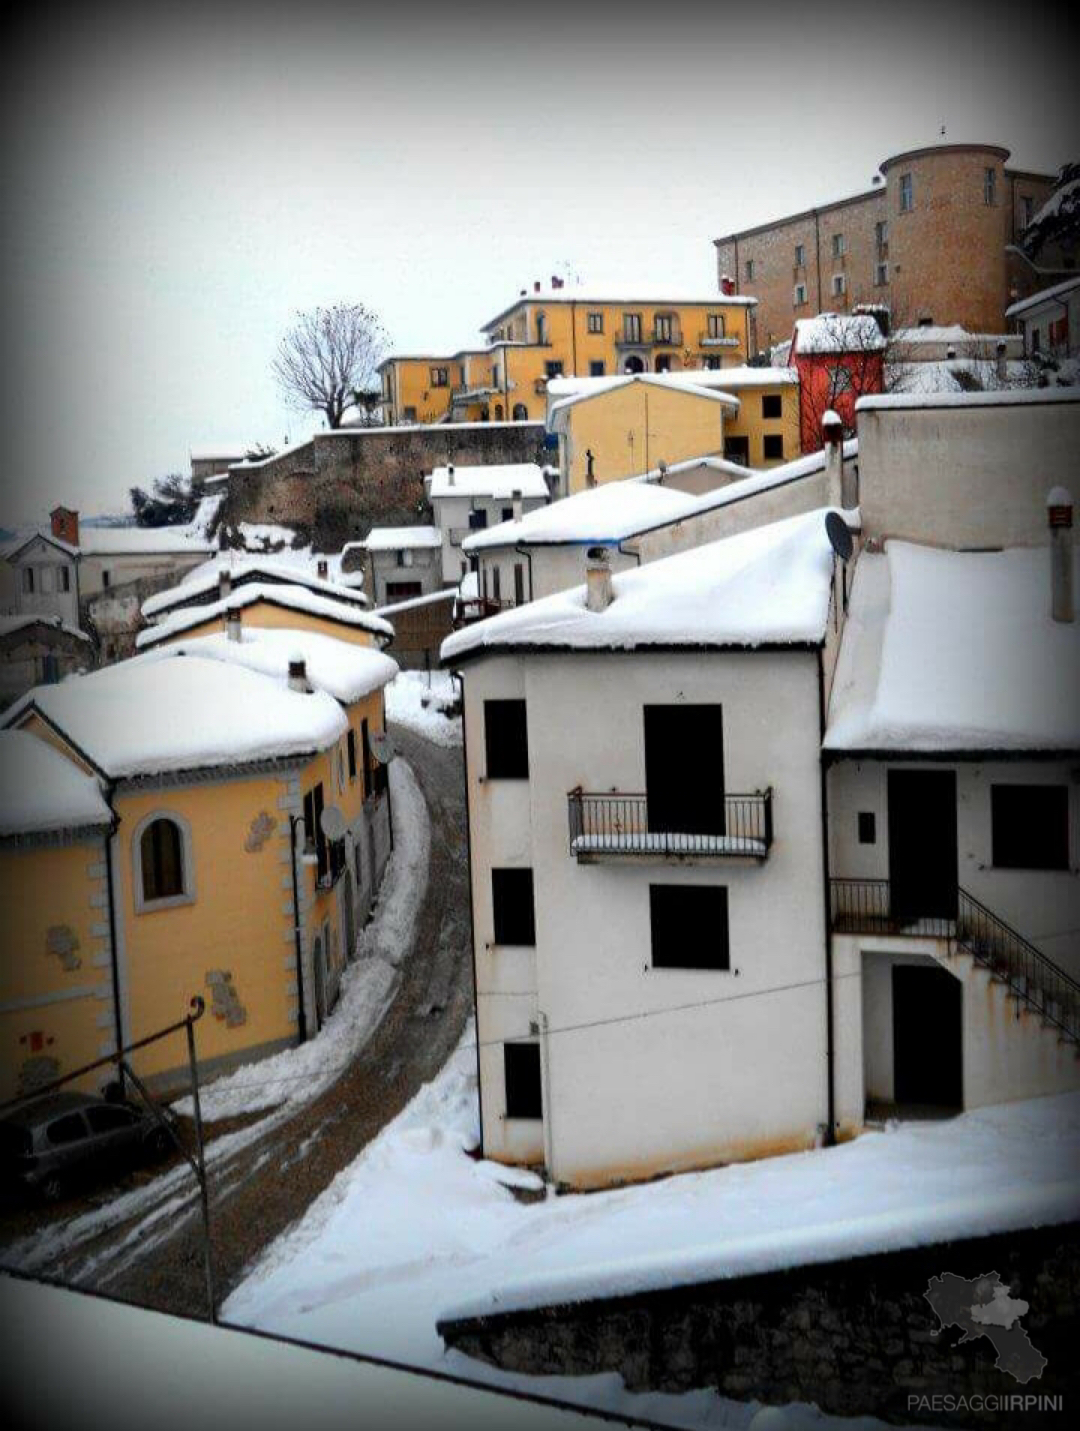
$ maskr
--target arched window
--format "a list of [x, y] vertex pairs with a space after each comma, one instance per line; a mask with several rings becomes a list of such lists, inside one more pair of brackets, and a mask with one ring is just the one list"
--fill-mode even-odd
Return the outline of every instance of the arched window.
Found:
[[502, 403], [495, 403], [495, 420], [499, 421], [503, 420], [504, 411]]
[[157, 812], [150, 815], [137, 827], [133, 840], [135, 860], [135, 903], [138, 911], [163, 905], [189, 902], [194, 898], [190, 836], [186, 821], [166, 813]]
[[528, 410], [526, 405], [522, 403], [516, 403], [513, 408], [513, 418], [515, 421], [528, 420]]

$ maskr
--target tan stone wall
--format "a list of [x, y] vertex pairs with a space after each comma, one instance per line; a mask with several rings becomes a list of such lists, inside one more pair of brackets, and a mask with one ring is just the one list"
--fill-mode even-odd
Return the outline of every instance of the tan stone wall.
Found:
[[[960, 323], [971, 331], [1000, 332], [1005, 330], [1004, 309], [1008, 304], [1039, 286], [1031, 269], [1004, 254], [1025, 225], [1025, 198], [1035, 211], [1053, 187], [1049, 177], [1006, 168], [1003, 151], [985, 147], [941, 146], [885, 161], [882, 168], [886, 183], [863, 195], [717, 241], [717, 275], [736, 278], [736, 292], [758, 296], [757, 329], [759, 348], [789, 338], [795, 318], [829, 310], [843, 311], [860, 302], [884, 302], [891, 306], [897, 327], [931, 316], [936, 324]], [[900, 210], [900, 175], [912, 174], [913, 208], [907, 212]], [[995, 172], [995, 202], [989, 205], [984, 200], [984, 171], [991, 166]], [[838, 261], [832, 255], [832, 236], [842, 231], [848, 252]], [[806, 306], [795, 307], [793, 289], [799, 281], [807, 284]], [[886, 246], [879, 250], [874, 227], [880, 219], [888, 223]], [[846, 275], [846, 295], [834, 295], [831, 280], [836, 272]], [[796, 271], [795, 246], [805, 245], [805, 267]], [[887, 262], [887, 283], [876, 284], [876, 265]], [[747, 260], [754, 262], [753, 277], [747, 278]]]

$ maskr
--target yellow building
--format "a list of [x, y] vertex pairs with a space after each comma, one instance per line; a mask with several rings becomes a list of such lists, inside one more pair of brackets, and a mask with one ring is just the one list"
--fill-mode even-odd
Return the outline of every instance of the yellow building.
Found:
[[561, 493], [567, 496], [602, 482], [617, 480], [694, 458], [721, 457], [733, 463], [756, 468], [777, 465], [799, 453], [799, 383], [795, 370], [742, 367], [721, 372], [678, 373], [607, 378], [553, 380], [548, 393], [548, 427], [559, 439]]
[[[309, 631], [262, 629], [186, 640], [61, 685], [36, 688], [4, 715], [17, 738], [52, 750], [82, 780], [96, 780], [107, 801], [107, 860], [100, 825], [90, 855], [50, 844], [5, 841], [3, 880], [20, 882], [19, 922], [4, 962], [12, 1001], [35, 1001], [36, 1029], [63, 1073], [109, 1051], [118, 1036], [126, 1045], [184, 1017], [194, 994], [208, 1003], [196, 1037], [202, 1076], [211, 1075], [291, 1045], [316, 1031], [333, 1006], [344, 966], [370, 907], [392, 841], [385, 769], [374, 753], [385, 727], [383, 689], [397, 665], [381, 653]], [[186, 1077], [186, 1050], [179, 1034], [133, 1055], [135, 1070], [163, 1091], [182, 1086]], [[96, 975], [93, 996], [56, 991], [57, 979], [71, 979], [38, 949], [61, 925], [70, 932], [52, 943], [86, 949]], [[20, 1038], [28, 1031], [5, 1013], [3, 1075], [8, 1088], [27, 1082]], [[36, 788], [23, 782], [22, 799], [33, 810]], [[100, 1087], [114, 1076], [104, 1067], [90, 1082]], [[77, 922], [81, 904], [91, 911], [90, 924]]]
[[136, 638], [137, 650], [143, 651], [178, 640], [225, 631], [231, 622], [247, 628], [285, 628], [325, 635], [362, 646], [384, 647], [393, 639], [393, 628], [388, 622], [364, 609], [360, 604], [327, 597], [298, 586], [254, 582], [232, 590], [227, 596], [215, 598], [212, 588], [207, 594], [210, 599], [203, 605], [181, 606], [166, 610]]
[[536, 285], [482, 326], [488, 347], [461, 350], [451, 355], [391, 356], [380, 366], [387, 423], [538, 420], [545, 415], [547, 381], [558, 376], [601, 376], [626, 373], [666, 372], [742, 366], [753, 352], [752, 314], [755, 301], [744, 296], [721, 294], [691, 297], [627, 295]]

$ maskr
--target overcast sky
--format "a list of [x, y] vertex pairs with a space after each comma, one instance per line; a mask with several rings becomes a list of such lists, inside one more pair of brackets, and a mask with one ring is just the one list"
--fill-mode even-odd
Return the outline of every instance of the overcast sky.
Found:
[[505, 20], [502, 5], [381, 5], [375, 22], [365, 6], [116, 6], [102, 0], [78, 9], [38, 3], [9, 41], [5, 71], [5, 481], [0, 524], [37, 519], [59, 500], [91, 513], [124, 508], [128, 487], [188, 466], [190, 449], [300, 438], [316, 423], [287, 410], [269, 373], [274, 347], [297, 309], [360, 300], [379, 313], [397, 349], [460, 348], [527, 283], [567, 267], [592, 286], [612, 280], [716, 290], [712, 237], [864, 188], [889, 153], [946, 139], [1004, 143], [1016, 166], [1052, 171], [1079, 153], [1066, 7], [898, 4], [889, 20], [867, 3], [527, 5], [527, 20]]

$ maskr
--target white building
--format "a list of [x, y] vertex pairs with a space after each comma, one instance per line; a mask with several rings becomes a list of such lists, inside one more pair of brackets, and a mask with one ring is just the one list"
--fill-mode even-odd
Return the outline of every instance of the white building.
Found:
[[819, 511], [628, 572], [591, 571], [588, 586], [552, 596], [457, 632], [443, 645], [443, 663], [463, 674], [483, 1146], [486, 1157], [544, 1163], [555, 1181], [584, 1187], [814, 1145], [828, 1121], [826, 951], [820, 710], [838, 632], [831, 612], [834, 558]]
[[58, 620], [70, 627], [79, 628], [79, 549], [50, 533], [36, 531], [18, 536], [0, 548], [0, 610], [9, 615], [40, 616]]
[[424, 479], [436, 526], [441, 535], [442, 584], [456, 586], [468, 569], [468, 561], [460, 554], [461, 543], [470, 533], [517, 517], [551, 500], [551, 485], [558, 475], [554, 470], [533, 463], [458, 466], [451, 464], [434, 468]]
[[1023, 350], [1028, 356], [1062, 359], [1080, 357], [1080, 277], [1075, 277], [1042, 290], [1019, 302], [1012, 304], [1006, 311], [1006, 317], [1015, 321], [1023, 339]]
[[442, 556], [443, 534], [435, 527], [428, 524], [405, 527], [373, 527], [363, 541], [354, 545], [363, 549], [367, 559], [366, 577], [376, 605], [382, 606], [432, 594], [443, 587]]

